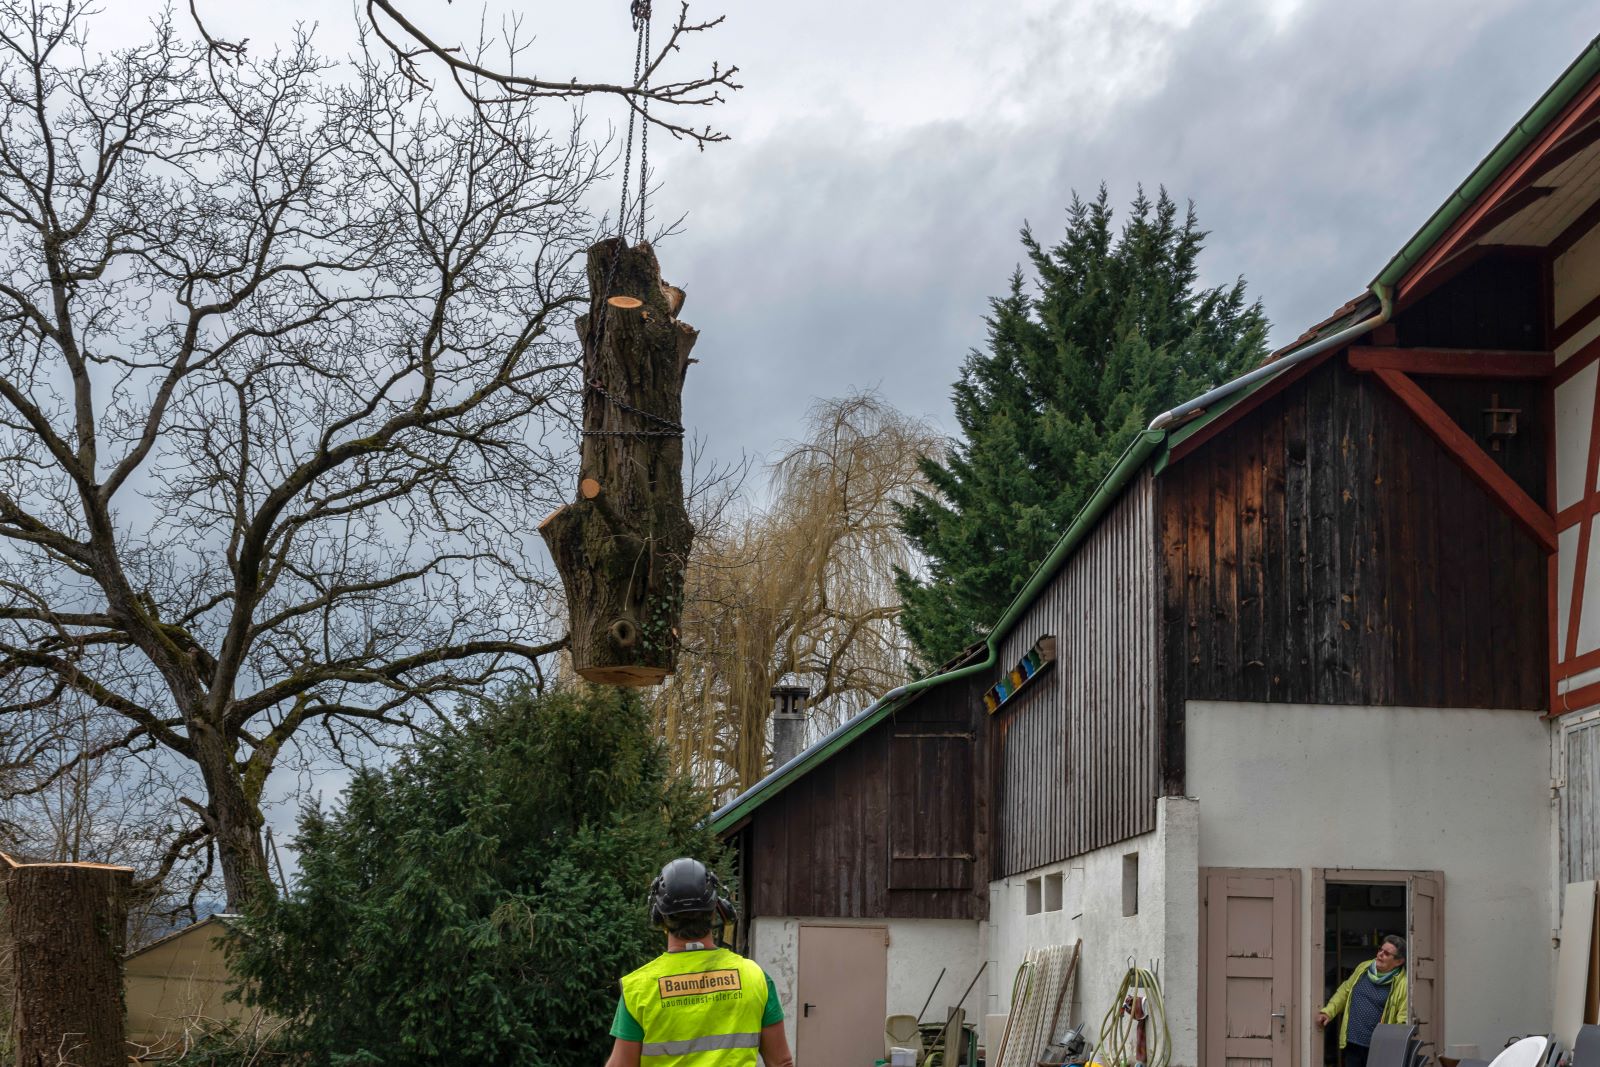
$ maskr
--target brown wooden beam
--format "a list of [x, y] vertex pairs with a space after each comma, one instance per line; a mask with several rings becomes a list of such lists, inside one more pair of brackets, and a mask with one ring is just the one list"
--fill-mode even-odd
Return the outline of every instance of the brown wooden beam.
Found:
[[1396, 286], [1395, 297], [1398, 305], [1402, 305], [1418, 282], [1463, 246], [1462, 235], [1469, 232], [1513, 190], [1523, 183], [1541, 155], [1593, 119], [1600, 110], [1600, 83], [1590, 83], [1519, 155], [1490, 185], [1447, 231], [1410, 267]]
[[1484, 214], [1475, 224], [1462, 235], [1459, 243], [1463, 245], [1473, 244], [1535, 203], [1555, 193], [1557, 188], [1548, 186], [1524, 186], [1506, 197], [1503, 202]]
[[1557, 550], [1554, 519], [1528, 495], [1416, 382], [1398, 370], [1382, 368], [1373, 372], [1430, 434], [1492, 498], [1500, 508], [1516, 521], [1550, 554]]
[[1600, 122], [1591, 121], [1586, 125], [1581, 127], [1558, 142], [1542, 155], [1522, 180], [1530, 185], [1545, 177], [1600, 140]]
[[1546, 351], [1520, 351], [1356, 346], [1350, 349], [1349, 363], [1353, 370], [1368, 372], [1385, 369], [1423, 375], [1484, 378], [1541, 379], [1550, 377], [1555, 371], [1554, 353]]
[[1563, 255], [1600, 223], [1600, 200], [1597, 200], [1548, 244], [1550, 258], [1555, 259]]

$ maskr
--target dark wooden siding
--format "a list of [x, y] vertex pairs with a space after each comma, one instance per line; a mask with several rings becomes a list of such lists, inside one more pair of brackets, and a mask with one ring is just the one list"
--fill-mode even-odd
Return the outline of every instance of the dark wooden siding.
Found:
[[1015, 664], [1042, 635], [1056, 636], [1056, 666], [996, 714], [996, 858], [999, 874], [1014, 874], [1154, 829], [1158, 771], [1159, 718], [1155, 514], [1152, 478], [1144, 473], [1128, 488], [1002, 642], [995, 678]]
[[987, 724], [982, 714], [981, 693], [991, 682], [976, 678], [935, 688], [851, 743], [757, 809], [739, 836], [752, 916], [985, 919], [988, 913], [989, 835]]
[[[1166, 720], [1164, 762], [1167, 791], [1183, 791], [1184, 701], [1195, 699], [1449, 707], [1543, 708], [1545, 701], [1546, 557], [1375, 380], [1352, 372], [1337, 358], [1169, 469], [1158, 479], [1164, 601], [1162, 627]], [[1543, 458], [1507, 458], [1517, 480], [1541, 485]], [[1542, 406], [1530, 403], [1522, 428], [1528, 442], [1543, 442]]]
[[1507, 251], [1473, 262], [1436, 289], [1399, 313], [1394, 320], [1399, 342], [1404, 347], [1434, 347], [1512, 350], [1537, 350], [1546, 347], [1546, 307], [1542, 259]]

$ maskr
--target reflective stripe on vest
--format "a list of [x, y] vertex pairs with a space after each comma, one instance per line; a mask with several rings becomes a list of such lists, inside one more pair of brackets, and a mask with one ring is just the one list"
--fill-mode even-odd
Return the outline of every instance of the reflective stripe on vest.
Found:
[[760, 1034], [756, 1033], [737, 1033], [705, 1036], [686, 1040], [657, 1042], [645, 1042], [642, 1047], [642, 1056], [679, 1056], [698, 1052], [746, 1048], [758, 1048]]
[[643, 1067], [756, 1067], [762, 1019], [767, 1005], [768, 985], [760, 966], [727, 949], [666, 953], [621, 980], [624, 1003], [644, 1032], [641, 1053]]

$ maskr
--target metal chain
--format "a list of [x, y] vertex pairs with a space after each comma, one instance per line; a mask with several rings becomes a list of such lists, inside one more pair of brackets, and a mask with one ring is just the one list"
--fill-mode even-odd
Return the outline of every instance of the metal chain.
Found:
[[[627, 228], [627, 200], [630, 184], [635, 121], [641, 117], [638, 209], [639, 213], [639, 241], [645, 241], [645, 220], [648, 173], [648, 96], [644, 95], [637, 109], [630, 103], [618, 216], [618, 241], [609, 262], [598, 307], [591, 324], [591, 351], [598, 353], [604, 338], [608, 302], [611, 295], [619, 260], [626, 246]], [[668, 419], [633, 406], [605, 389], [596, 379], [588, 383], [590, 388], [619, 409], [665, 427], [661, 430], [582, 430], [583, 437], [684, 437], [685, 431], [682, 426]], [[648, 89], [648, 72], [644, 64], [649, 60], [651, 0], [631, 0], [630, 13], [636, 34], [636, 49], [632, 84], [636, 87]]]
[[665, 436], [682, 437], [685, 432], [684, 426], [657, 414], [638, 408], [607, 390], [596, 380], [591, 380], [588, 384], [590, 389], [621, 410], [635, 415], [645, 420], [659, 424], [668, 429], [655, 431], [637, 430], [594, 431], [584, 430], [583, 436]]
[[[619, 235], [626, 236], [626, 202], [629, 190], [636, 111], [630, 101], [628, 129], [624, 157], [624, 170], [620, 193], [618, 227]], [[635, 87], [639, 84], [644, 52], [644, 34], [639, 34], [636, 39], [636, 51], [632, 83]], [[637, 29], [637, 16], [635, 16], [635, 26]]]
[[639, 242], [644, 242], [646, 235], [646, 208], [648, 173], [649, 101], [648, 91], [649, 71], [648, 65], [651, 61], [650, 26], [651, 7], [650, 0], [634, 0], [632, 7], [636, 27], [639, 31], [646, 64], [641, 87], [647, 91], [641, 96], [641, 139], [638, 204], [639, 210]]
[[[619, 198], [618, 229], [618, 243], [609, 261], [599, 304], [599, 312], [594, 316], [590, 326], [591, 349], [597, 352], [603, 340], [606, 317], [605, 306], [611, 295], [617, 268], [626, 244], [627, 224], [627, 198], [631, 180], [632, 149], [637, 110], [630, 104], [624, 156], [624, 167]], [[643, 64], [646, 37], [642, 34], [636, 38], [636, 50], [632, 84], [638, 85]], [[631, 10], [637, 28], [641, 2], [647, 17], [649, 12], [649, 0], [633, 0]]]
[[[591, 324], [591, 349], [598, 351], [604, 336], [606, 315], [604, 308], [612, 293], [618, 263], [626, 245], [627, 227], [627, 198], [631, 182], [632, 152], [635, 126], [639, 111], [630, 102], [628, 126], [624, 155], [624, 166], [619, 197], [618, 228], [619, 242], [610, 258], [600, 300], [600, 312]], [[639, 87], [649, 52], [651, 0], [631, 0], [630, 13], [636, 34], [636, 48], [632, 84]], [[640, 215], [639, 229], [640, 241], [644, 241], [645, 227], [644, 223], [648, 141], [648, 99], [642, 106], [639, 211]]]

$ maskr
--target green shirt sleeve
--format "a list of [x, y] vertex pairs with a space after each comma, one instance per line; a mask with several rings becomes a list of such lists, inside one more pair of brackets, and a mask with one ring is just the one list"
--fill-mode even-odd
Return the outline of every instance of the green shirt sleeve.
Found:
[[[633, 1041], [644, 1041], [644, 1032], [642, 1027], [627, 1009], [624, 999], [620, 995], [610, 1032], [611, 1036], [622, 1040]], [[780, 1006], [779, 1013], [780, 1020], [782, 1016]]]
[[785, 1017], [781, 1002], [776, 991], [774, 981], [767, 975], [768, 997], [761, 1022], [763, 1027], [783, 1022]]

